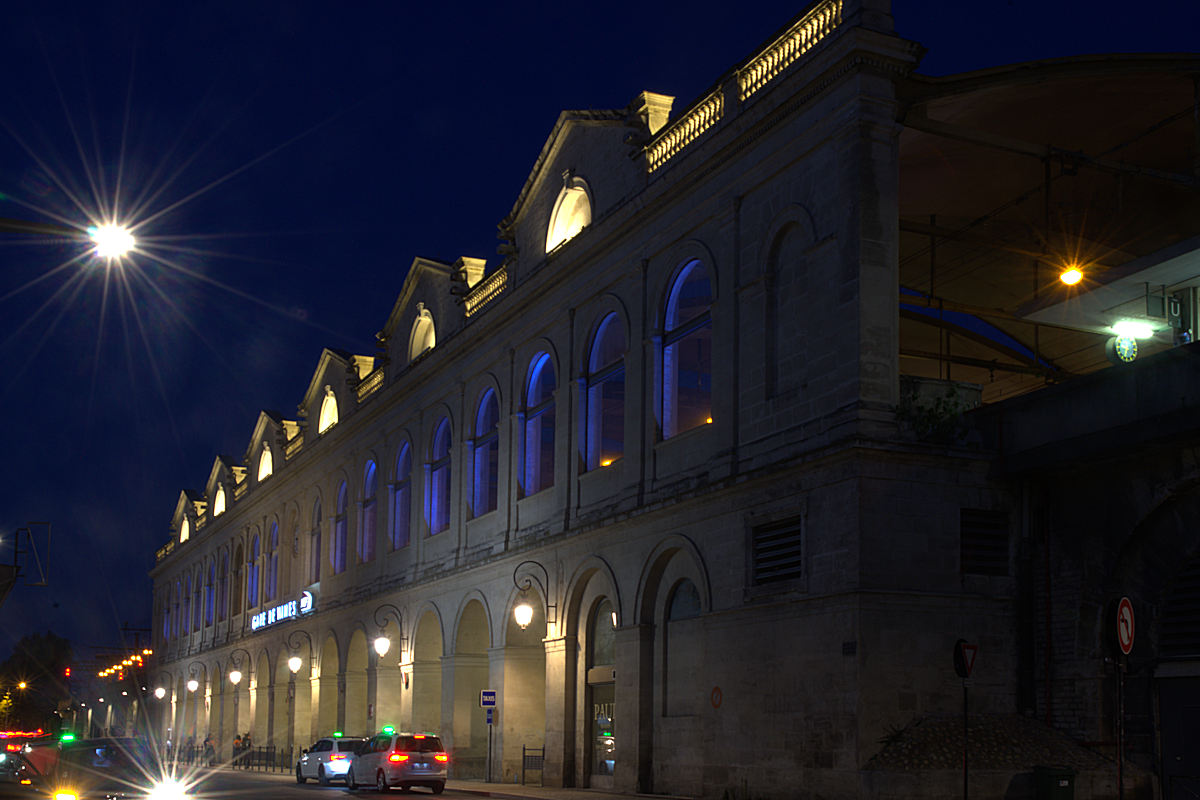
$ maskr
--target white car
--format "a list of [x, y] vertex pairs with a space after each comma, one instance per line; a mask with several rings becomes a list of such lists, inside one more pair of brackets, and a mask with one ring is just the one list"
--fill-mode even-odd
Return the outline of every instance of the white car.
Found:
[[360, 737], [337, 737], [324, 737], [303, 751], [296, 765], [296, 779], [298, 783], [304, 783], [309, 779], [314, 779], [323, 785], [327, 785], [332, 781], [345, 781], [347, 773], [359, 747], [364, 743], [365, 739]]

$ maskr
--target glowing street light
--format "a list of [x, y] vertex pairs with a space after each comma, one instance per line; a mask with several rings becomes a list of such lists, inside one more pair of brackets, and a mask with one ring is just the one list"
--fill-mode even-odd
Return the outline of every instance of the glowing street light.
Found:
[[161, 700], [165, 697], [166, 693], [165, 688], [160, 686], [154, 690], [154, 694], [157, 699]]
[[110, 261], [121, 258], [133, 250], [136, 245], [136, 241], [131, 231], [126, 227], [112, 223], [108, 223], [98, 226], [91, 226], [86, 229], [89, 237], [95, 244], [95, 253], [97, 257]]
[[238, 670], [233, 670], [228, 675], [229, 679], [235, 686], [239, 684], [242, 678], [242, 673]]
[[300, 669], [303, 663], [302, 659], [298, 656], [293, 655], [289, 658], [287, 662], [288, 667], [292, 674], [296, 674]]

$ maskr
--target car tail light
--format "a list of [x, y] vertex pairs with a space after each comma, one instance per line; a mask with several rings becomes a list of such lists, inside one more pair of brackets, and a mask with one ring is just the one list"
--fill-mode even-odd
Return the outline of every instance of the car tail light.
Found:
[[400, 753], [393, 753], [389, 755], [388, 760], [391, 762], [400, 762], [407, 761], [409, 758], [408, 754]]
[[347, 758], [346, 754], [342, 753], [336, 753], [330, 755], [330, 760], [341, 760]]
[[443, 762], [448, 762], [448, 755], [443, 753], [441, 754], [436, 754], [434, 757], [436, 761]]

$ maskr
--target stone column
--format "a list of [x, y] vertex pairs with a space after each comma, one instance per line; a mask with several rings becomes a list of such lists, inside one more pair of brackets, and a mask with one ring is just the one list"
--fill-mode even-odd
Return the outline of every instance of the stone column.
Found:
[[652, 782], [653, 722], [653, 656], [654, 626], [647, 624], [621, 626], [615, 632], [615, 704], [619, 754], [614, 775], [614, 790], [624, 793], [649, 792]]
[[576, 735], [575, 726], [576, 706], [577, 636], [565, 636], [558, 638], [544, 640], [545, 654], [545, 766], [543, 777], [545, 785], [555, 787], [575, 786], [576, 769]]
[[399, 730], [407, 730], [403, 706], [403, 678], [400, 666], [391, 664], [379, 664], [374, 671], [374, 700], [375, 718], [373, 722], [376, 730], [389, 725]]

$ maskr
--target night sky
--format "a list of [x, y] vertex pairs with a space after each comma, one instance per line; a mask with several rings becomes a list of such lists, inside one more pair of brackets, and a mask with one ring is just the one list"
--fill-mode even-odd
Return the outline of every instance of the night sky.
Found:
[[[370, 354], [415, 255], [450, 260], [465, 254], [497, 262], [495, 225], [508, 213], [561, 108], [623, 108], [641, 89], [673, 94], [682, 109], [801, 10], [803, 3], [528, 4], [240, 2], [232, 3], [8, 3], [0, 32], [0, 216], [83, 225], [100, 208], [138, 209], [147, 252], [121, 271], [106, 270], [70, 241], [0, 238], [0, 449], [0, 560], [11, 561], [11, 533], [33, 521], [52, 522], [48, 587], [18, 586], [0, 609], [0, 659], [22, 635], [49, 630], [72, 639], [79, 657], [119, 642], [121, 623], [148, 628], [151, 614], [149, 568], [164, 542], [180, 489], [201, 489], [218, 452], [242, 459], [260, 408], [294, 416], [323, 346]], [[1107, 52], [1197, 51], [1200, 5], [1196, 0], [931, 2], [894, 2], [897, 32], [925, 44], [924, 74], [944, 74], [1040, 58]]]

